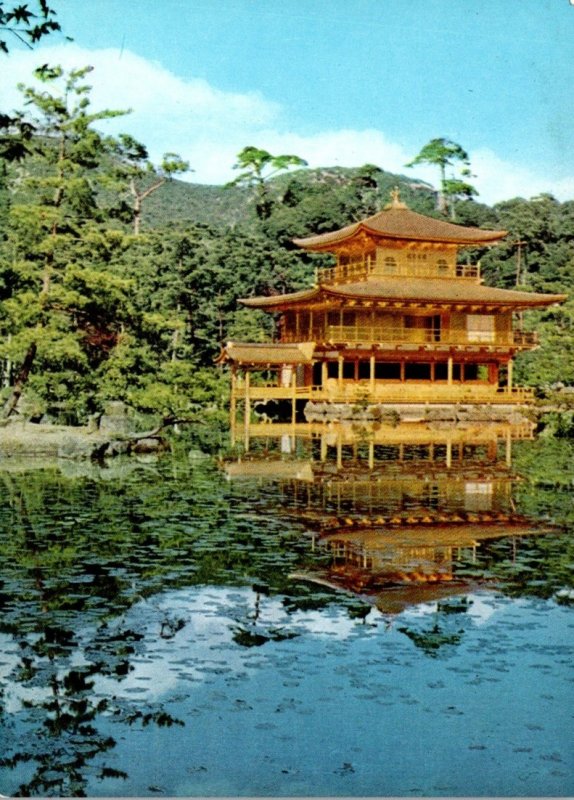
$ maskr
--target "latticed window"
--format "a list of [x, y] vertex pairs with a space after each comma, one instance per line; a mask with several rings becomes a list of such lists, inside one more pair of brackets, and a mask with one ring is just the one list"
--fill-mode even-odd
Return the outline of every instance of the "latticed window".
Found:
[[384, 269], [385, 273], [390, 274], [395, 274], [397, 271], [397, 263], [396, 259], [392, 256], [386, 256], [384, 260]]
[[495, 317], [492, 315], [477, 315], [469, 314], [467, 317], [467, 326], [468, 340], [472, 342], [486, 342], [491, 343], [495, 341]]

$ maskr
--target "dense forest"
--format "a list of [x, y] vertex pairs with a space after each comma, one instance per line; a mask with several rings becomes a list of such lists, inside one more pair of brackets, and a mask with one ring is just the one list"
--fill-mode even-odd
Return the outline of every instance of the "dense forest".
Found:
[[[65, 74], [59, 67], [44, 67], [36, 73], [45, 85], [40, 89], [21, 86], [23, 112], [3, 125], [0, 140], [0, 368], [4, 418], [16, 409], [27, 417], [77, 424], [102, 411], [108, 400], [122, 400], [141, 413], [190, 418], [199, 412], [224, 416], [228, 378], [213, 362], [228, 339], [262, 340], [274, 333], [272, 317], [243, 309], [237, 298], [296, 290], [312, 283], [316, 267], [329, 263], [328, 256], [313, 256], [294, 247], [292, 238], [333, 230], [383, 208], [394, 185], [411, 208], [431, 216], [445, 214], [433, 187], [416, 179], [416, 165], [399, 176], [370, 163], [356, 169], [332, 168], [308, 169], [298, 156], [274, 156], [250, 146], [238, 155], [239, 178], [227, 187], [201, 186], [176, 179], [189, 166], [175, 154], [167, 152], [161, 164], [152, 164], [145, 146], [129, 136], [109, 137], [99, 132], [98, 123], [123, 112], [91, 109], [88, 67]], [[490, 207], [477, 201], [470, 192], [454, 193], [449, 215], [462, 224], [505, 229], [510, 233], [500, 246], [467, 254], [471, 262], [481, 261], [483, 277], [489, 285], [545, 292], [570, 292], [574, 281], [574, 200], [561, 203], [548, 194], [529, 199], [513, 198]], [[557, 384], [574, 385], [574, 299], [561, 306], [525, 314], [525, 326], [540, 330], [542, 347], [518, 358], [517, 377], [520, 383], [538, 387], [541, 397]]]

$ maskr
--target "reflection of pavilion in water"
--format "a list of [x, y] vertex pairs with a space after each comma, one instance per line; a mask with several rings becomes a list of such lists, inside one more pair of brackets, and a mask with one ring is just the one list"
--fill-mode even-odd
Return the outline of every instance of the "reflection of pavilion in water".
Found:
[[517, 438], [532, 438], [532, 428], [529, 424], [434, 428], [424, 424], [366, 427], [339, 424], [331, 426], [299, 426], [295, 434], [275, 425], [251, 426], [249, 443], [253, 450], [240, 461], [227, 465], [228, 476], [278, 481], [281, 489], [282, 514], [298, 518], [310, 527], [312, 548], [331, 554], [329, 565], [318, 572], [296, 573], [296, 578], [375, 597], [376, 606], [386, 611], [400, 610], [403, 606], [463, 593], [475, 582], [481, 582], [476, 553], [490, 540], [508, 539], [514, 555], [522, 537], [541, 531], [516, 508], [514, 494], [519, 477], [511, 470], [512, 442]]

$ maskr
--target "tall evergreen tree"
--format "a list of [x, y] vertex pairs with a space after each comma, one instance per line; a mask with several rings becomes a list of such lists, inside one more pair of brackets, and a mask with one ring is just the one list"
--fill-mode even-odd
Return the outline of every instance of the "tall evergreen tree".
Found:
[[267, 151], [253, 146], [246, 146], [237, 156], [237, 161], [233, 168], [242, 171], [234, 181], [230, 182], [229, 187], [238, 185], [250, 187], [254, 191], [256, 211], [260, 220], [268, 220], [273, 210], [274, 202], [270, 192], [268, 182], [271, 177], [280, 172], [295, 166], [307, 166], [307, 162], [295, 155], [286, 155], [274, 156]]
[[93, 233], [102, 217], [97, 199], [102, 164], [107, 152], [106, 140], [93, 127], [94, 123], [124, 113], [109, 110], [94, 112], [90, 109], [89, 86], [83, 81], [91, 68], [76, 69], [65, 75], [61, 67], [45, 67], [35, 72], [45, 89], [21, 86], [32, 122], [40, 135], [33, 141], [32, 154], [27, 157], [24, 184], [33, 192], [34, 202], [12, 205], [9, 214], [9, 228], [1, 266], [3, 275], [10, 275], [9, 288], [2, 302], [4, 383], [12, 383], [12, 390], [5, 402], [1, 416], [8, 417], [15, 409], [37, 359], [41, 362], [45, 390], [57, 399], [68, 392], [82, 374], [89, 372], [90, 360], [84, 344], [89, 338], [89, 331], [118, 328], [119, 318], [111, 318], [106, 305], [114, 294], [116, 311], [125, 306], [125, 285], [114, 281], [97, 264], [97, 252], [85, 257], [93, 242]]
[[[413, 160], [405, 166], [411, 167], [421, 164], [430, 164], [439, 168], [440, 180], [437, 202], [437, 209], [445, 214], [450, 211], [451, 218], [455, 220], [455, 199], [460, 198], [470, 198], [478, 193], [476, 189], [464, 179], [472, 176], [468, 153], [458, 144], [446, 138], [435, 138], [428, 142], [421, 150]], [[454, 174], [447, 174], [447, 167], [453, 168], [456, 164], [460, 169], [460, 176]]]
[[115, 159], [114, 170], [114, 175], [120, 186], [123, 184], [131, 202], [131, 213], [133, 221], [133, 231], [135, 235], [140, 235], [144, 201], [177, 174], [190, 171], [189, 162], [183, 160], [178, 154], [169, 152], [165, 153], [159, 165], [154, 165], [151, 161], [146, 147], [128, 134], [120, 134], [113, 147]]

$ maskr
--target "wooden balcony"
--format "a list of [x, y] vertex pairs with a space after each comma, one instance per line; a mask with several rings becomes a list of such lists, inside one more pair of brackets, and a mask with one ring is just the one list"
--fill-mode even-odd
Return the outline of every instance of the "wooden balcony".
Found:
[[430, 264], [397, 264], [392, 267], [377, 264], [373, 258], [365, 258], [367, 259], [317, 270], [317, 283], [321, 285], [338, 284], [366, 280], [370, 277], [377, 277], [384, 278], [388, 277], [441, 278], [449, 279], [456, 278], [463, 278], [470, 279], [477, 283], [480, 279], [480, 265], [457, 264], [453, 269]]
[[[357, 326], [329, 325], [323, 330], [313, 330], [313, 336], [318, 342], [322, 339], [328, 343], [349, 345], [358, 344], [377, 344], [392, 347], [407, 344], [433, 346], [462, 347], [480, 345], [490, 345], [500, 347], [509, 347], [525, 349], [532, 349], [538, 345], [538, 334], [530, 331], [510, 331], [506, 332], [453, 330], [441, 328], [412, 328], [379, 326]], [[287, 342], [295, 341], [296, 337], [291, 332], [285, 332], [281, 341]]]

